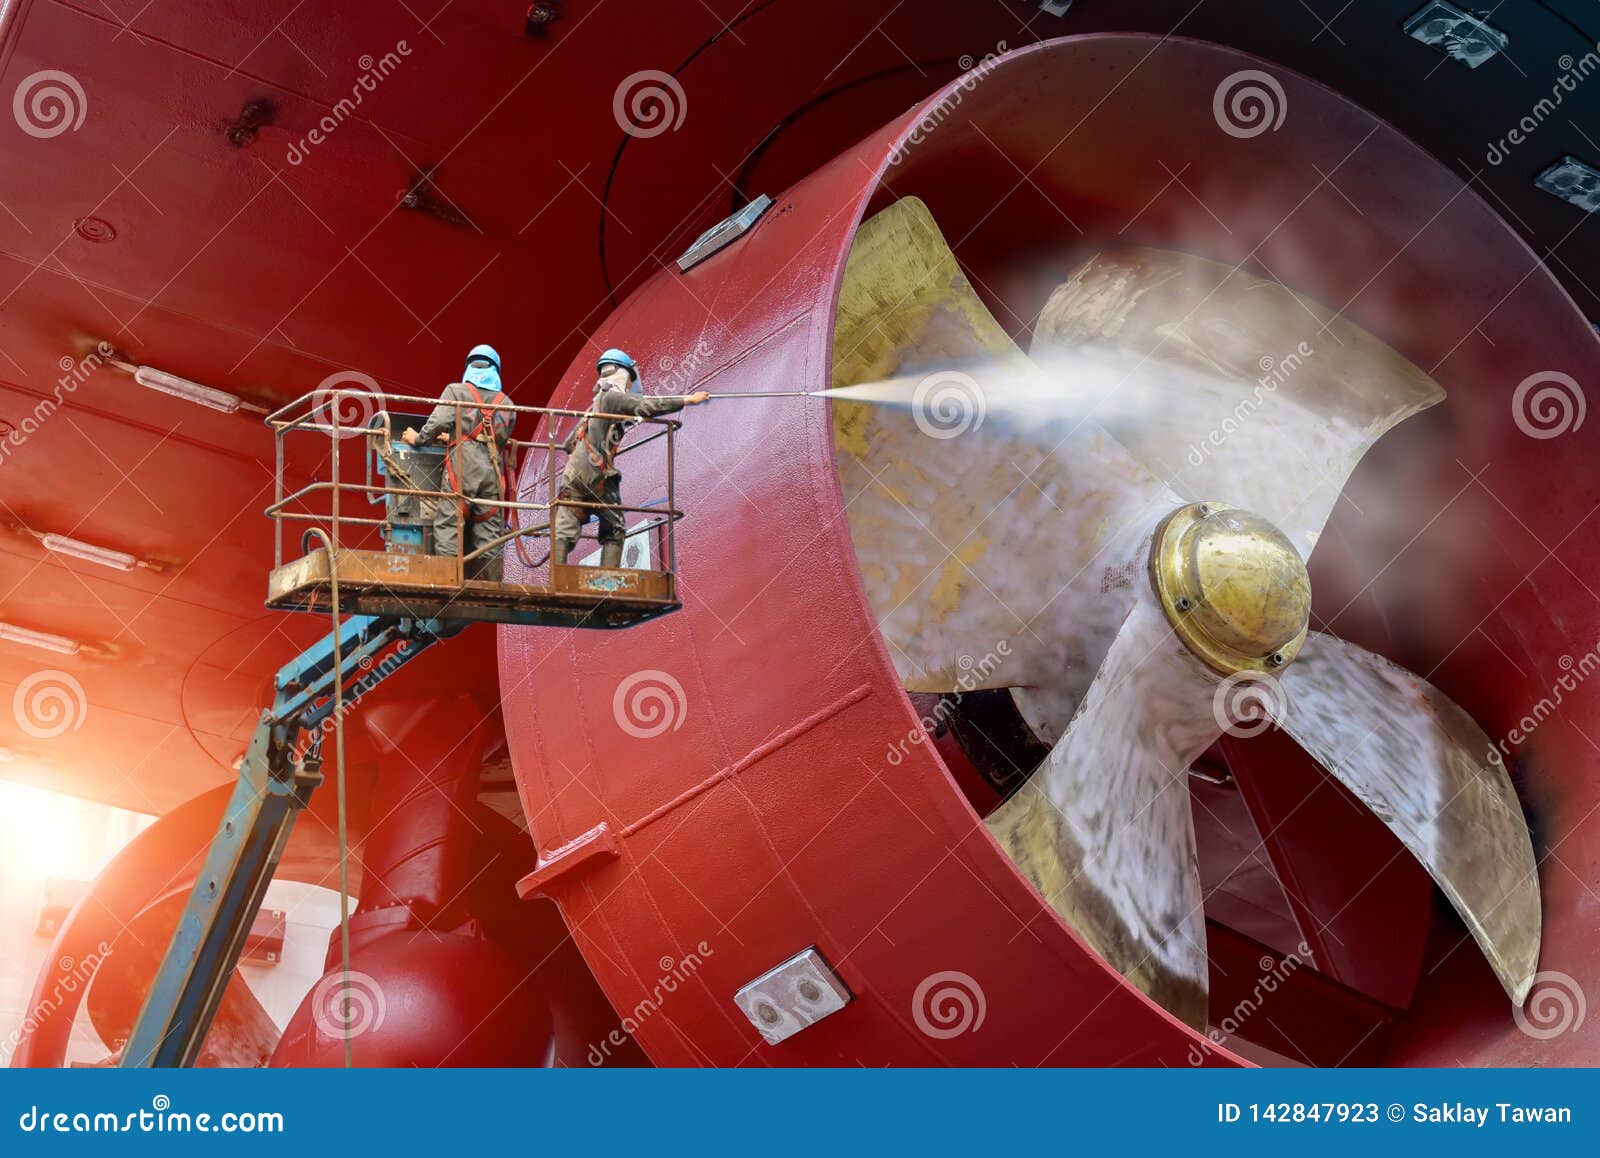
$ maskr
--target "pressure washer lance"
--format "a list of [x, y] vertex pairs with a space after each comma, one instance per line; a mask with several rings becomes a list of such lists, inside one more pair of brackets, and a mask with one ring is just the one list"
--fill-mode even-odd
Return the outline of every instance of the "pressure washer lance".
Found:
[[753, 392], [730, 393], [715, 393], [711, 395], [712, 400], [747, 398], [809, 397], [820, 396], [826, 392], [816, 391], [751, 391]]

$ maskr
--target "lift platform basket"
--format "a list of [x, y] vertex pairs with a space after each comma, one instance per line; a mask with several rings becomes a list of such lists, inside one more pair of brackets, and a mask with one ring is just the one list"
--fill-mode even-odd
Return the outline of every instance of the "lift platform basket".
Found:
[[[578, 501], [562, 494], [558, 483], [566, 455], [562, 426], [574, 427], [588, 412], [488, 403], [482, 410], [509, 412], [513, 423], [530, 414], [535, 437], [506, 443], [507, 458], [521, 455], [524, 496], [507, 487], [499, 500], [455, 494], [444, 445], [412, 446], [401, 436], [418, 428], [440, 400], [351, 390], [305, 396], [268, 417], [278, 448], [275, 499], [266, 512], [275, 525], [273, 566], [265, 604], [272, 609], [330, 614], [337, 598], [338, 613], [411, 619], [613, 629], [642, 623], [677, 609], [674, 528], [682, 513], [674, 509], [672, 457], [678, 422], [661, 418], [630, 421], [631, 436], [618, 455], [652, 445], [666, 456], [667, 495], [638, 506]], [[558, 509], [581, 508], [587, 516], [613, 509], [627, 524], [627, 566], [581, 566], [599, 555], [580, 544], [570, 564], [552, 562], [550, 550]], [[466, 535], [457, 531], [455, 553], [432, 554], [434, 510], [455, 512], [462, 522], [498, 509], [506, 525], [491, 543], [465, 548]], [[286, 483], [286, 437], [317, 452], [311, 480], [292, 490]], [[502, 582], [496, 555], [513, 550], [522, 563], [517, 582]], [[477, 422], [474, 403], [458, 403], [454, 444]], [[301, 557], [285, 558], [285, 527], [301, 526]], [[341, 422], [340, 407], [355, 406], [362, 421]]]
[[[447, 620], [455, 619], [563, 627], [618, 628], [637, 624], [677, 609], [671, 575], [661, 572], [616, 568], [554, 566], [548, 586], [458, 579], [456, 560], [451, 557], [342, 549], [335, 555], [342, 612], [372, 615]], [[332, 602], [333, 570], [327, 548], [320, 548], [271, 572], [267, 606], [276, 609], [327, 613]]]

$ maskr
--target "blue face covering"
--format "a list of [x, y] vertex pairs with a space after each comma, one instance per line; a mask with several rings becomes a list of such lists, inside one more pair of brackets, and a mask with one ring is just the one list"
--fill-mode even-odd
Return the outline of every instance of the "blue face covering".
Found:
[[482, 361], [473, 361], [467, 365], [464, 375], [464, 381], [482, 389], [501, 391], [502, 387], [499, 372], [493, 365]]

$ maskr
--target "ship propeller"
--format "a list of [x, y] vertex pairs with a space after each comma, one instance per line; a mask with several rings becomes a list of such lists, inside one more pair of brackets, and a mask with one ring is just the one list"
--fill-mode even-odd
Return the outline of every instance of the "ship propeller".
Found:
[[894, 405], [835, 406], [837, 456], [863, 581], [908, 690], [950, 692], [1007, 687], [1050, 755], [986, 821], [996, 840], [1054, 910], [1113, 967], [1191, 1026], [1206, 1024], [1207, 954], [1187, 769], [1226, 729], [1269, 716], [1389, 827], [1453, 903], [1514, 1002], [1524, 1001], [1539, 961], [1540, 895], [1531, 842], [1506, 769], [1485, 734], [1463, 710], [1425, 680], [1343, 640], [1310, 629], [1309, 557], [1350, 473], [1384, 432], [1445, 396], [1433, 380], [1361, 328], [1273, 281], [1188, 255], [1148, 249], [1096, 255], [1071, 274], [1042, 309], [1025, 358], [971, 286], [923, 203], [907, 197], [863, 224], [846, 268], [835, 332], [834, 395]]

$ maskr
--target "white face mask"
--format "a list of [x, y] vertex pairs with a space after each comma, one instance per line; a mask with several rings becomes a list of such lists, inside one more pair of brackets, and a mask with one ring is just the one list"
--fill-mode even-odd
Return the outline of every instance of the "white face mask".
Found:
[[629, 374], [625, 369], [617, 368], [599, 377], [599, 381], [604, 387], [636, 392], [642, 392], [642, 389], [635, 387]]

